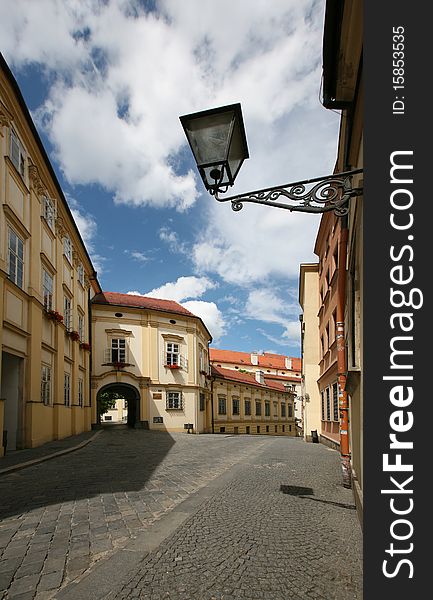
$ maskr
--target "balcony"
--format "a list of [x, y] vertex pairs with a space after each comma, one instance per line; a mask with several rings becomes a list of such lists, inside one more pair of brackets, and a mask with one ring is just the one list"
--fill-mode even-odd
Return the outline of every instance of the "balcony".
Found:
[[187, 358], [179, 354], [175, 353], [165, 353], [163, 359], [163, 364], [166, 369], [169, 369], [174, 371], [178, 370], [182, 370], [187, 371], [188, 369], [188, 362]]

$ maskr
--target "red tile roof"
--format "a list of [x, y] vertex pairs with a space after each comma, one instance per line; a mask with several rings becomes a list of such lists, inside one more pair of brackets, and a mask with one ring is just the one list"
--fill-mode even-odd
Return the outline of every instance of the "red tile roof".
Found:
[[270, 389], [282, 392], [286, 392], [287, 390], [284, 384], [267, 380], [263, 385], [257, 382], [254, 374], [240, 372], [232, 369], [227, 369], [213, 365], [211, 365], [211, 373], [213, 376], [245, 384], [256, 386], [263, 389]]
[[159, 299], [136, 295], [113, 292], [103, 292], [94, 296], [91, 303], [99, 304], [149, 309], [158, 310], [166, 312], [170, 312], [195, 317], [195, 315], [176, 302], [171, 300], [167, 300]]
[[[270, 353], [258, 354], [258, 367], [271, 368], [288, 371], [289, 370], [301, 372], [301, 359], [296, 357], [290, 357], [292, 362], [292, 369], [287, 369], [285, 362], [286, 356]], [[252, 365], [250, 353], [210, 348], [210, 360], [216, 362], [242, 364], [251, 366]]]

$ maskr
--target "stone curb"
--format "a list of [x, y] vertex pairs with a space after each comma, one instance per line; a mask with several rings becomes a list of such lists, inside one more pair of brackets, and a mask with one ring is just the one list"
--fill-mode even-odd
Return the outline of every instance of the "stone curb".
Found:
[[18, 470], [25, 468], [44, 461], [52, 459], [57, 457], [80, 449], [85, 446], [91, 442], [99, 435], [104, 431], [101, 429], [96, 432], [93, 436], [77, 445], [61, 450], [33, 459], [2, 469], [0, 469], [0, 476]]

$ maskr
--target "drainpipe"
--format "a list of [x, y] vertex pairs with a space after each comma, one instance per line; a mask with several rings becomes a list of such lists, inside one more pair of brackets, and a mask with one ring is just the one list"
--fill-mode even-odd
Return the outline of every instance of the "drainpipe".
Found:
[[350, 458], [349, 421], [349, 407], [346, 389], [347, 369], [347, 362], [344, 321], [346, 281], [346, 270], [347, 250], [348, 230], [346, 222], [346, 218], [342, 218], [339, 242], [337, 292], [337, 307], [336, 322], [337, 332], [336, 336], [337, 342], [337, 358], [338, 380], [339, 403], [340, 417], [340, 443], [341, 463], [343, 475], [343, 486], [350, 489], [352, 476]]

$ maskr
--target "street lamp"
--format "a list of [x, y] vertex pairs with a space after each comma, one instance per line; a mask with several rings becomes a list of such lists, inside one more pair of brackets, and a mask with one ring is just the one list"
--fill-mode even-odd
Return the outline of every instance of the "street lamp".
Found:
[[[339, 217], [346, 215], [349, 209], [348, 205], [350, 199], [362, 193], [362, 188], [352, 186], [352, 176], [361, 173], [363, 169], [358, 169], [316, 178], [281, 185], [227, 197], [220, 197], [232, 186], [244, 160], [249, 157], [247, 144], [240, 103], [181, 116], [180, 120], [197, 164], [198, 169], [206, 189], [220, 202], [230, 201], [234, 211], [242, 210], [244, 202], [266, 205], [306, 213], [321, 213], [332, 211]], [[291, 203], [276, 202], [280, 197]]]

